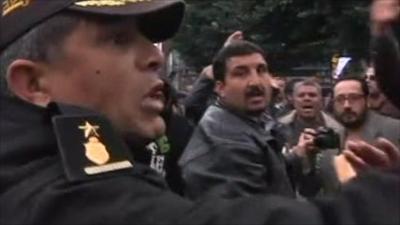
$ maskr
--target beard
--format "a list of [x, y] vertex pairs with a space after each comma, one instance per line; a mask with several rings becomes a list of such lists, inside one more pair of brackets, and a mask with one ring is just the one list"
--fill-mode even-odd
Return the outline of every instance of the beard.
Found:
[[345, 111], [339, 114], [340, 113], [335, 113], [337, 120], [343, 124], [346, 128], [355, 129], [353, 128], [358, 128], [364, 123], [366, 115], [366, 111], [361, 112], [363, 113], [357, 114], [356, 112], [349, 110], [345, 110]]

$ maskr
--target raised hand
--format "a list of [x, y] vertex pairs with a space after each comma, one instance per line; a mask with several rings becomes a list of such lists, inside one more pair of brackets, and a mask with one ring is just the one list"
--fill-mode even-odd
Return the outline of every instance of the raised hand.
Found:
[[236, 31], [230, 35], [226, 40], [224, 44], [224, 46], [226, 46], [237, 40], [244, 40], [244, 37], [242, 31]]
[[399, 19], [400, 11], [400, 4], [398, 0], [374, 0], [371, 6], [370, 16], [371, 24], [371, 31], [372, 35], [378, 35], [383, 32], [385, 32], [388, 27], [389, 27], [391, 23]]
[[374, 144], [370, 144], [363, 141], [357, 141], [348, 143], [347, 149], [343, 151], [343, 154], [356, 170], [361, 171], [370, 168], [389, 169], [394, 167], [400, 163], [400, 149], [388, 140], [384, 138], [378, 138]]

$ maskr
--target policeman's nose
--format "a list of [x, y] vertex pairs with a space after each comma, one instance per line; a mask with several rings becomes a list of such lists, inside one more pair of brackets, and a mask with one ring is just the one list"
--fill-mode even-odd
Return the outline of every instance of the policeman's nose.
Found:
[[161, 50], [154, 45], [150, 42], [149, 42], [141, 49], [142, 53], [139, 57], [139, 67], [145, 70], [149, 70], [155, 72], [160, 72], [161, 69], [164, 62], [164, 56]]

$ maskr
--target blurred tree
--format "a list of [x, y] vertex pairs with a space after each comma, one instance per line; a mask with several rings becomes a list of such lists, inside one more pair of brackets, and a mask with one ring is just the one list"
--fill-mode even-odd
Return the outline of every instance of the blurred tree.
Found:
[[183, 27], [173, 42], [173, 46], [180, 52], [188, 64], [198, 69], [210, 63], [214, 54], [219, 50], [227, 36], [237, 30], [243, 30], [246, 39], [254, 42], [260, 45], [267, 51], [272, 70], [281, 73], [290, 73], [290, 68], [308, 64], [324, 64], [329, 66], [332, 55], [336, 53], [343, 55], [349, 55], [355, 58], [367, 56], [369, 38], [368, 21], [368, 9], [369, 1], [363, 0], [238, 0], [187, 0], [188, 8]]

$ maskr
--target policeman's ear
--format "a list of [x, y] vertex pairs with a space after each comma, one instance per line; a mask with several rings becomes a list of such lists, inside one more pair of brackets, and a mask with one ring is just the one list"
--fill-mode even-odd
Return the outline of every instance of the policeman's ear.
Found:
[[214, 91], [218, 94], [219, 97], [224, 98], [225, 96], [225, 86], [224, 82], [217, 80], [215, 83]]
[[7, 72], [7, 83], [10, 90], [13, 94], [22, 99], [36, 105], [42, 106], [46, 106], [50, 102], [50, 98], [44, 84], [46, 80], [43, 66], [41, 64], [28, 60], [23, 59], [19, 59], [12, 62], [9, 66]]

